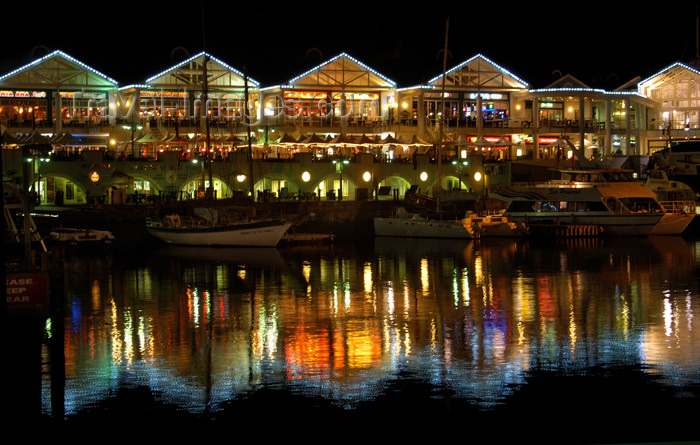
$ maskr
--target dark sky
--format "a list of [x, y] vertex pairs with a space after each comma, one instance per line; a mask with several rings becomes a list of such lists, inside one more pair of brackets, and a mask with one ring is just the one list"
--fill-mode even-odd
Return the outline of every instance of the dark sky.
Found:
[[117, 3], [75, 1], [42, 5], [3, 7], [4, 23], [4, 42], [0, 51], [0, 73], [5, 73], [53, 50], [59, 49], [124, 84], [137, 83], [201, 51], [205, 42], [208, 52], [265, 85], [279, 84], [342, 52], [347, 53], [403, 86], [415, 85], [441, 74], [446, 23], [449, 16], [447, 69], [481, 53], [536, 87], [544, 87], [555, 79], [558, 73], [574, 75], [592, 87], [612, 89], [638, 75], [643, 78], [677, 61], [688, 62], [696, 56], [696, 3], [680, 3], [671, 8], [655, 4], [646, 6], [636, 3], [619, 5], [613, 2], [580, 2], [586, 9], [573, 11], [571, 3], [537, 2], [527, 6], [516, 3], [481, 2], [486, 6], [474, 6], [472, 2], [460, 2], [461, 8], [446, 3], [436, 12], [437, 3], [424, 2], [416, 6], [378, 6], [380, 2], [345, 4], [343, 9], [327, 6], [334, 2], [292, 2], [277, 4], [263, 1], [246, 3], [209, 0], [204, 5], [205, 41], [202, 31], [202, 9], [199, 2], [157, 2], [125, 0]]

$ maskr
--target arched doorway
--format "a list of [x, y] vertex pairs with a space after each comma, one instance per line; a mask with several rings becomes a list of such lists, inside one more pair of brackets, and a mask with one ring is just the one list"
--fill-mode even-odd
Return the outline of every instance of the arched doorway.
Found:
[[59, 206], [66, 205], [77, 205], [86, 204], [88, 200], [88, 195], [85, 189], [79, 183], [74, 181], [70, 178], [54, 175], [38, 178], [33, 185], [33, 190], [37, 193], [39, 205], [55, 205]]
[[464, 191], [468, 192], [472, 190], [469, 185], [465, 180], [464, 176], [459, 177], [450, 175], [442, 176], [441, 186], [443, 190], [452, 191]]
[[410, 189], [411, 185], [409, 181], [399, 176], [389, 176], [379, 182], [379, 187], [377, 191], [377, 199], [384, 199], [397, 197], [399, 199], [403, 199], [406, 192]]
[[[206, 191], [210, 186], [210, 181], [208, 177], [198, 177], [187, 182], [181, 189], [183, 197], [183, 199], [200, 199], [205, 197]], [[212, 179], [214, 195], [214, 199], [225, 199], [233, 197], [233, 190], [226, 182], [215, 176]]]
[[283, 176], [271, 176], [260, 179], [254, 186], [254, 188], [257, 201], [266, 200], [282, 200], [291, 199], [298, 195], [299, 189], [298, 185], [294, 182]]
[[355, 195], [357, 186], [354, 182], [348, 175], [337, 174], [333, 174], [326, 177], [320, 181], [314, 191], [314, 192], [320, 199], [335, 200], [343, 199], [344, 200], [350, 200], [355, 199]]

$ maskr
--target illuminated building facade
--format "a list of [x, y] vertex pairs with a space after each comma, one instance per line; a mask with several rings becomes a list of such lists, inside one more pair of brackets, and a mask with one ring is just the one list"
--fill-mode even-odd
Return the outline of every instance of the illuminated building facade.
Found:
[[565, 137], [588, 157], [616, 155], [644, 155], [665, 146], [671, 140], [694, 138], [700, 119], [699, 71], [685, 64], [675, 64], [648, 79], [609, 91], [592, 89], [568, 74], [545, 88], [536, 88], [481, 54], [473, 57], [422, 84], [404, 88], [348, 54], [341, 54], [277, 86], [265, 86], [209, 54], [197, 54], [137, 85], [120, 86], [117, 81], [58, 50], [0, 77], [0, 122], [4, 130], [3, 153], [6, 176], [19, 175], [23, 151], [11, 149], [28, 143], [30, 135], [40, 134], [51, 148], [52, 161], [81, 161], [38, 163], [34, 158], [33, 181], [42, 203], [79, 204], [92, 201], [121, 202], [124, 194], [146, 200], [150, 197], [180, 199], [201, 196], [202, 191], [212, 186], [218, 198], [250, 195], [258, 199], [354, 199], [400, 197], [413, 185], [426, 192], [436, 188], [482, 193], [487, 185], [480, 178], [506, 173], [503, 161], [521, 158], [553, 158], [562, 154], [555, 142]]

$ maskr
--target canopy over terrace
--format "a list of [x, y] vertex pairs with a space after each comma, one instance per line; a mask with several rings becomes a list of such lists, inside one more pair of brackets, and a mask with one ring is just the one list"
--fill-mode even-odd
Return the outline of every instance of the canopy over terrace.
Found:
[[[455, 140], [447, 141], [446, 145], [448, 152], [442, 156], [465, 158], [470, 154], [475, 153], [487, 155], [487, 158], [504, 159], [508, 159], [512, 158], [511, 149], [515, 147], [524, 147], [523, 143], [510, 140], [503, 136], [499, 137], [482, 137], [459, 135]], [[449, 151], [450, 147], [456, 148], [456, 151]]]
[[7, 146], [18, 145], [19, 143], [19, 138], [18, 138], [14, 135], [10, 134], [7, 130], [3, 130], [1, 137], [1, 140], [2, 146]]
[[433, 145], [414, 136], [409, 141], [405, 141], [392, 135], [388, 135], [382, 139], [364, 134], [356, 136], [344, 134], [339, 134], [333, 137], [329, 134], [324, 137], [314, 133], [295, 137], [287, 132], [277, 139], [268, 139], [263, 135], [254, 145], [255, 152], [254, 157], [259, 158], [291, 158], [296, 153], [312, 153], [316, 159], [326, 158], [343, 157], [349, 158], [356, 154], [367, 153], [377, 156], [383, 156], [387, 159], [407, 159], [419, 149], [432, 146]]

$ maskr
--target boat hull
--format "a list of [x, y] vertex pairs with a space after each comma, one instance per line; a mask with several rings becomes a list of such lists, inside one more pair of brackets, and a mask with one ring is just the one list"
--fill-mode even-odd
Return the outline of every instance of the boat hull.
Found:
[[427, 220], [412, 219], [388, 217], [374, 217], [374, 224], [375, 236], [382, 236], [420, 238], [470, 239], [474, 239], [479, 237], [479, 233], [474, 233], [460, 221], [449, 221]]
[[601, 235], [608, 236], [642, 236], [649, 235], [663, 217], [663, 213], [653, 214], [594, 214], [571, 212], [557, 212], [553, 214], [534, 212], [528, 213], [509, 213], [514, 222], [523, 222], [529, 227], [558, 225], [565, 226], [596, 226], [602, 229]]
[[684, 232], [693, 220], [696, 215], [687, 213], [665, 213], [661, 220], [650, 233], [650, 235], [679, 235]]
[[49, 242], [53, 245], [61, 245], [73, 249], [79, 249], [92, 250], [111, 247], [114, 237], [111, 232], [102, 230], [71, 228], [54, 228], [49, 235]]
[[[539, 183], [499, 187], [492, 195], [510, 204], [503, 214], [511, 217], [513, 221], [524, 222], [528, 227], [535, 228], [539, 226], [574, 226], [579, 227], [594, 226], [602, 229], [601, 236], [645, 236], [651, 233], [664, 216], [665, 212], [652, 191], [644, 185], [633, 180], [621, 171], [594, 170], [562, 171], [562, 179]], [[606, 177], [615, 179], [608, 182], [602, 179]]]
[[199, 227], [165, 227], [158, 225], [150, 225], [146, 227], [150, 234], [162, 241], [169, 244], [189, 246], [224, 246], [275, 247], [292, 223], [272, 222], [259, 222], [257, 223], [248, 223], [229, 226]]
[[374, 217], [374, 224], [375, 236], [389, 237], [425, 238], [448, 239], [477, 239], [485, 237], [519, 237], [524, 235], [527, 231], [524, 224], [517, 224], [504, 217], [483, 217], [473, 216], [454, 221], [447, 221], [411, 218], [391, 217]]

